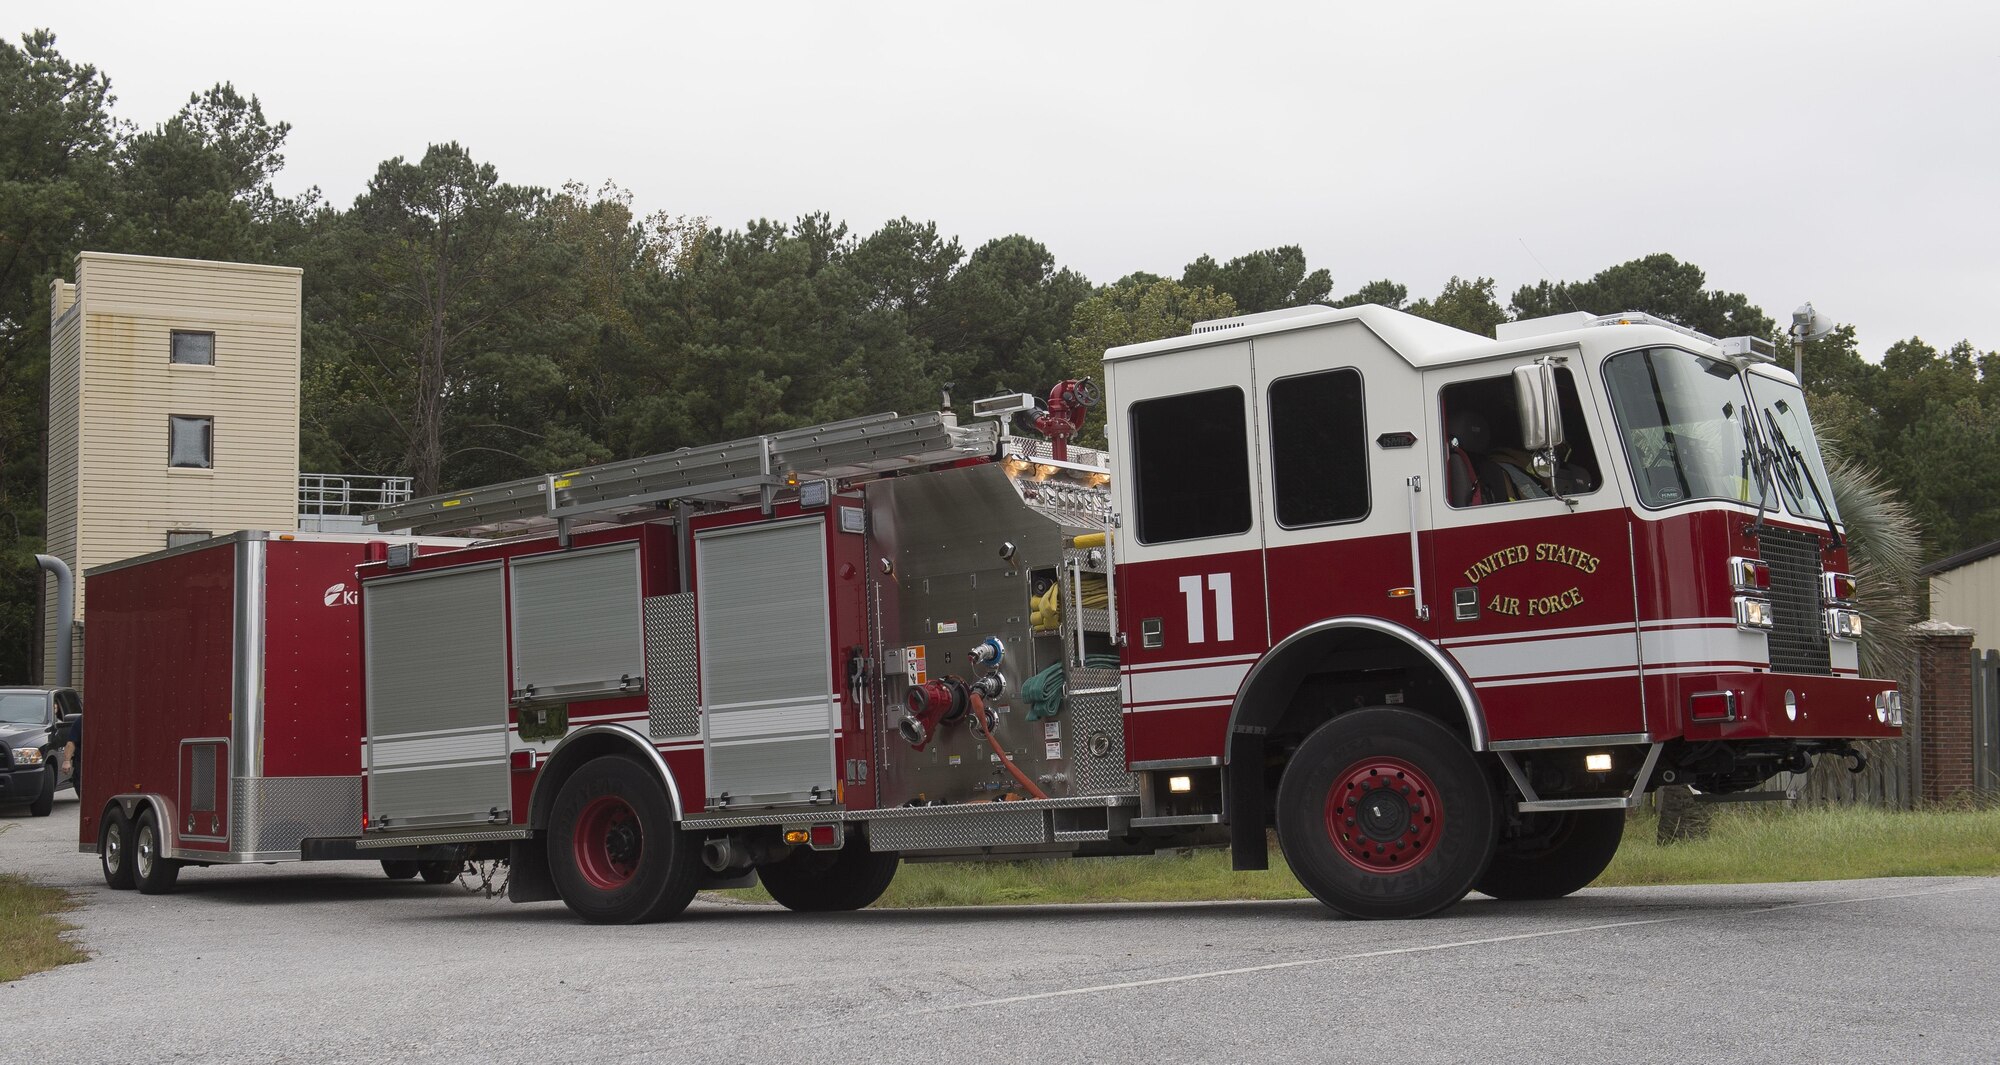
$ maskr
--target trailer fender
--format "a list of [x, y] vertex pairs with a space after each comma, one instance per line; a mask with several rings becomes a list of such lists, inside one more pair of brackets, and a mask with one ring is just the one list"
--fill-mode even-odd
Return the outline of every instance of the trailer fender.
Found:
[[[159, 857], [174, 859], [189, 857], [179, 846], [180, 829], [175, 808], [171, 800], [157, 793], [128, 793], [115, 796], [105, 804], [105, 813], [109, 812], [115, 805], [130, 824], [135, 824], [143, 811], [150, 809], [162, 834]], [[102, 837], [101, 831], [94, 851], [101, 853]]]
[[1384, 664], [1400, 660], [1410, 668], [1430, 674], [1450, 692], [1457, 707], [1433, 707], [1452, 724], [1462, 715], [1463, 734], [1473, 752], [1486, 750], [1487, 732], [1482, 706], [1468, 677], [1451, 656], [1408, 626], [1367, 616], [1343, 616], [1315, 622], [1278, 641], [1248, 672], [1232, 706], [1226, 741], [1224, 799], [1230, 829], [1233, 866], [1238, 869], [1262, 869], [1268, 866], [1266, 835], [1268, 820], [1265, 799], [1266, 737], [1291, 708], [1293, 696], [1326, 656], [1341, 652], [1366, 652]]
[[569, 732], [548, 754], [531, 796], [528, 826], [533, 829], [546, 829], [551, 811], [562, 785], [577, 768], [593, 758], [608, 754], [624, 754], [647, 766], [660, 780], [667, 794], [675, 823], [683, 818], [684, 810], [675, 779], [662, 756], [649, 740], [626, 726], [615, 724], [592, 724]]

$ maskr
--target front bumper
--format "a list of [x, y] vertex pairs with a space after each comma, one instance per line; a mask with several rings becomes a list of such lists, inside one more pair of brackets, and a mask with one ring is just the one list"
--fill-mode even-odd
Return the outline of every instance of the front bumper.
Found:
[[[1689, 740], [1812, 739], [1892, 739], [1901, 737], [1902, 729], [1879, 719], [1876, 695], [1897, 690], [1893, 681], [1866, 678], [1753, 672], [1686, 675], [1678, 678], [1670, 703], [1680, 720], [1683, 735]], [[1714, 692], [1733, 692], [1733, 713], [1722, 713], [1724, 701], [1700, 697]]]
[[56, 767], [44, 765], [16, 766], [0, 771], [0, 801], [24, 801], [36, 799], [41, 795], [49, 777], [57, 772]]

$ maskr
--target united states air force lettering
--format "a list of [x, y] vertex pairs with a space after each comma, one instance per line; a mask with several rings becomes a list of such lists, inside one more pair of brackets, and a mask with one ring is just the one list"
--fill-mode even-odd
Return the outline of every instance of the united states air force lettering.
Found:
[[[1463, 572], [1473, 585], [1507, 568], [1531, 561], [1555, 563], [1589, 574], [1595, 573], [1600, 563], [1598, 557], [1575, 547], [1545, 542], [1533, 544], [1519, 544], [1500, 549], [1476, 561]], [[1576, 586], [1558, 591], [1520, 596], [1494, 592], [1485, 608], [1495, 614], [1538, 616], [1557, 614], [1581, 605], [1585, 598]]]

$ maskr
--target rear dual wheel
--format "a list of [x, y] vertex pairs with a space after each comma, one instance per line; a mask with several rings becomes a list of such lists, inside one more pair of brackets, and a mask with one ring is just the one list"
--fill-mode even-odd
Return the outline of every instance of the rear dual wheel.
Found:
[[632, 923], [676, 917], [692, 900], [700, 883], [700, 840], [680, 830], [662, 784], [651, 772], [631, 759], [615, 755], [599, 757], [583, 765], [561, 786], [552, 812], [548, 840], [549, 869], [563, 902], [580, 917], [591, 923]]
[[1279, 786], [1276, 817], [1279, 842], [1295, 875], [1316, 898], [1340, 913], [1359, 918], [1415, 918], [1435, 913], [1459, 901], [1484, 873], [1493, 854], [1499, 827], [1493, 790], [1474, 755], [1458, 736], [1434, 720], [1412, 711], [1385, 707], [1344, 713], [1308, 735], [1287, 766]]
[[444, 860], [384, 859], [381, 864], [386, 876], [393, 880], [406, 880], [421, 877], [425, 883], [434, 885], [448, 883], [457, 879], [465, 865], [462, 861]]
[[899, 854], [872, 852], [857, 840], [838, 850], [818, 851], [799, 846], [781, 861], [761, 864], [756, 868], [762, 885], [777, 902], [796, 912], [833, 912], [857, 910], [873, 903], [885, 892], [898, 870]]
[[1626, 818], [1624, 809], [1533, 813], [1525, 816], [1518, 830], [1501, 839], [1491, 864], [1475, 885], [1476, 891], [1501, 900], [1543, 900], [1564, 897], [1593, 882], [1611, 862], [1621, 842]]

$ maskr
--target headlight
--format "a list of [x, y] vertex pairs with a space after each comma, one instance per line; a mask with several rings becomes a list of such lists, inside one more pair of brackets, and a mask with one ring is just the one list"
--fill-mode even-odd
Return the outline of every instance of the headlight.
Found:
[[1904, 713], [1900, 690], [1893, 690], [1875, 695], [1875, 708], [1878, 722], [1901, 728], [1904, 724]]
[[1826, 610], [1826, 624], [1828, 635], [1834, 639], [1849, 640], [1856, 640], [1862, 633], [1862, 616], [1856, 611], [1840, 608]]
[[1747, 596], [1737, 596], [1734, 600], [1736, 622], [1739, 628], [1751, 630], [1771, 630], [1774, 626], [1771, 601]]
[[16, 748], [12, 750], [13, 757], [16, 764], [31, 765], [40, 765], [43, 761], [43, 756], [40, 748], [29, 747], [25, 748]]

